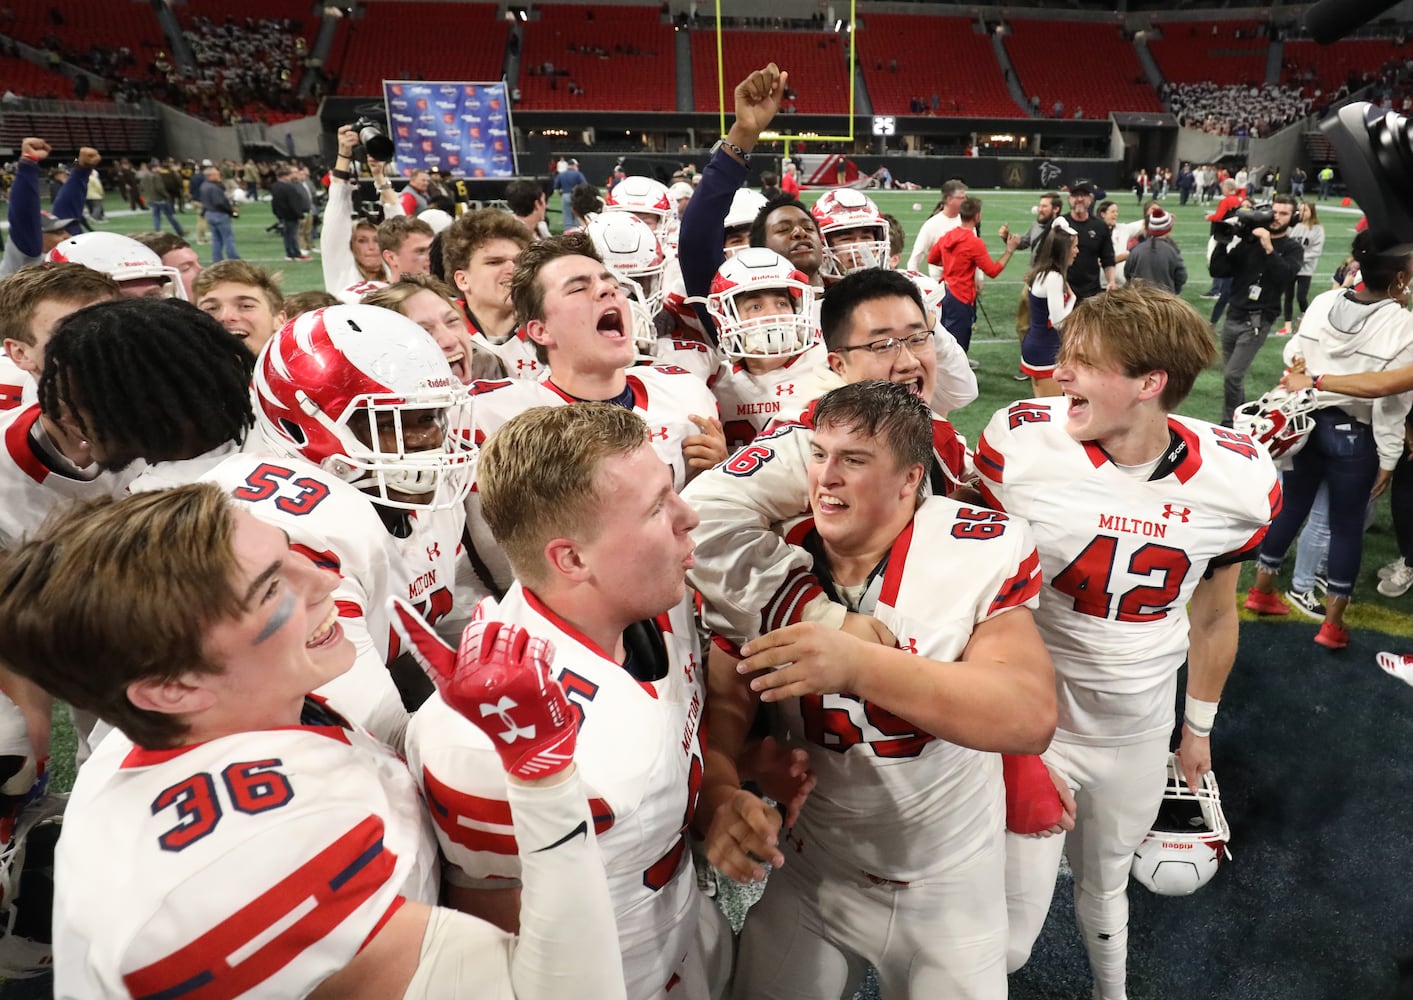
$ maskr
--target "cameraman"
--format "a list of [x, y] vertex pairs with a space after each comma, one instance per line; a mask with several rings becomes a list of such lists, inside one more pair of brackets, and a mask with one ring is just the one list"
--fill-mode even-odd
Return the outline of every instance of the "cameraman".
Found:
[[1210, 268], [1213, 278], [1231, 277], [1231, 291], [1227, 315], [1221, 334], [1224, 371], [1222, 425], [1230, 428], [1234, 409], [1244, 401], [1244, 378], [1279, 312], [1286, 289], [1293, 285], [1303, 260], [1303, 246], [1288, 237], [1296, 205], [1290, 196], [1281, 194], [1274, 197], [1268, 224], [1251, 226], [1251, 221], [1265, 221], [1256, 213], [1239, 213], [1235, 236], [1230, 241], [1218, 243], [1211, 257]]

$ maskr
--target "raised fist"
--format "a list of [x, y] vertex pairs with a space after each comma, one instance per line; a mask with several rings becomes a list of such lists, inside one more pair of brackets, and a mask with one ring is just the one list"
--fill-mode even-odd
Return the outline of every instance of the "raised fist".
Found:
[[48, 156], [52, 149], [49, 143], [40, 138], [31, 137], [23, 139], [22, 146], [22, 155], [37, 161], [42, 161]]
[[554, 647], [517, 626], [497, 622], [477, 621], [465, 628], [459, 649], [454, 651], [440, 639], [410, 605], [396, 598], [390, 601], [394, 625], [405, 640], [410, 652], [432, 679], [447, 704], [489, 736], [509, 776], [528, 781], [548, 778], [572, 764], [577, 732], [563, 690], [550, 674]]
[[79, 167], [94, 168], [98, 166], [101, 162], [102, 158], [98, 150], [92, 147], [81, 147], [76, 162]]

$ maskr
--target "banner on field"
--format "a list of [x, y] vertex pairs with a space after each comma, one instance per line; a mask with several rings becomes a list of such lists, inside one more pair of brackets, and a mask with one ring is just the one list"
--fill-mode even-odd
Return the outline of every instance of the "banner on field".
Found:
[[397, 173], [406, 177], [413, 169], [438, 167], [442, 173], [469, 178], [509, 178], [517, 175], [505, 83], [398, 81], [383, 81], [391, 137], [395, 145]]

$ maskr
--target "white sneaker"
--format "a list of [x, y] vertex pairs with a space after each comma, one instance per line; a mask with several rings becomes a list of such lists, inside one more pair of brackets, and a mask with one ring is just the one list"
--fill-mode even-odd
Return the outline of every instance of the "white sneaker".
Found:
[[1377, 585], [1378, 592], [1387, 597], [1399, 597], [1405, 594], [1413, 585], [1413, 568], [1401, 560], [1392, 572]]
[[1380, 668], [1389, 674], [1413, 686], [1413, 656], [1382, 651], [1376, 654], [1376, 661]]
[[1404, 561], [1401, 557], [1379, 568], [1376, 575], [1380, 581], [1388, 579], [1400, 566], [1404, 565]]

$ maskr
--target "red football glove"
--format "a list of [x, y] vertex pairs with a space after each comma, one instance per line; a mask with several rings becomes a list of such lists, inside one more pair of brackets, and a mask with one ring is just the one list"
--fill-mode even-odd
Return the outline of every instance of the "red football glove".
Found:
[[453, 651], [408, 604], [395, 598], [390, 602], [394, 625], [405, 640], [408, 649], [437, 686], [445, 702], [489, 737], [510, 776], [525, 780], [543, 779], [571, 765], [577, 733], [563, 690], [550, 673], [554, 647], [517, 626], [497, 622], [477, 621], [465, 628], [459, 650]]
[[1060, 822], [1064, 812], [1063, 804], [1047, 767], [1038, 755], [1020, 755], [1002, 754], [1003, 778], [1005, 785], [1006, 817], [1007, 829], [1016, 834], [1036, 834], [1048, 830]]

